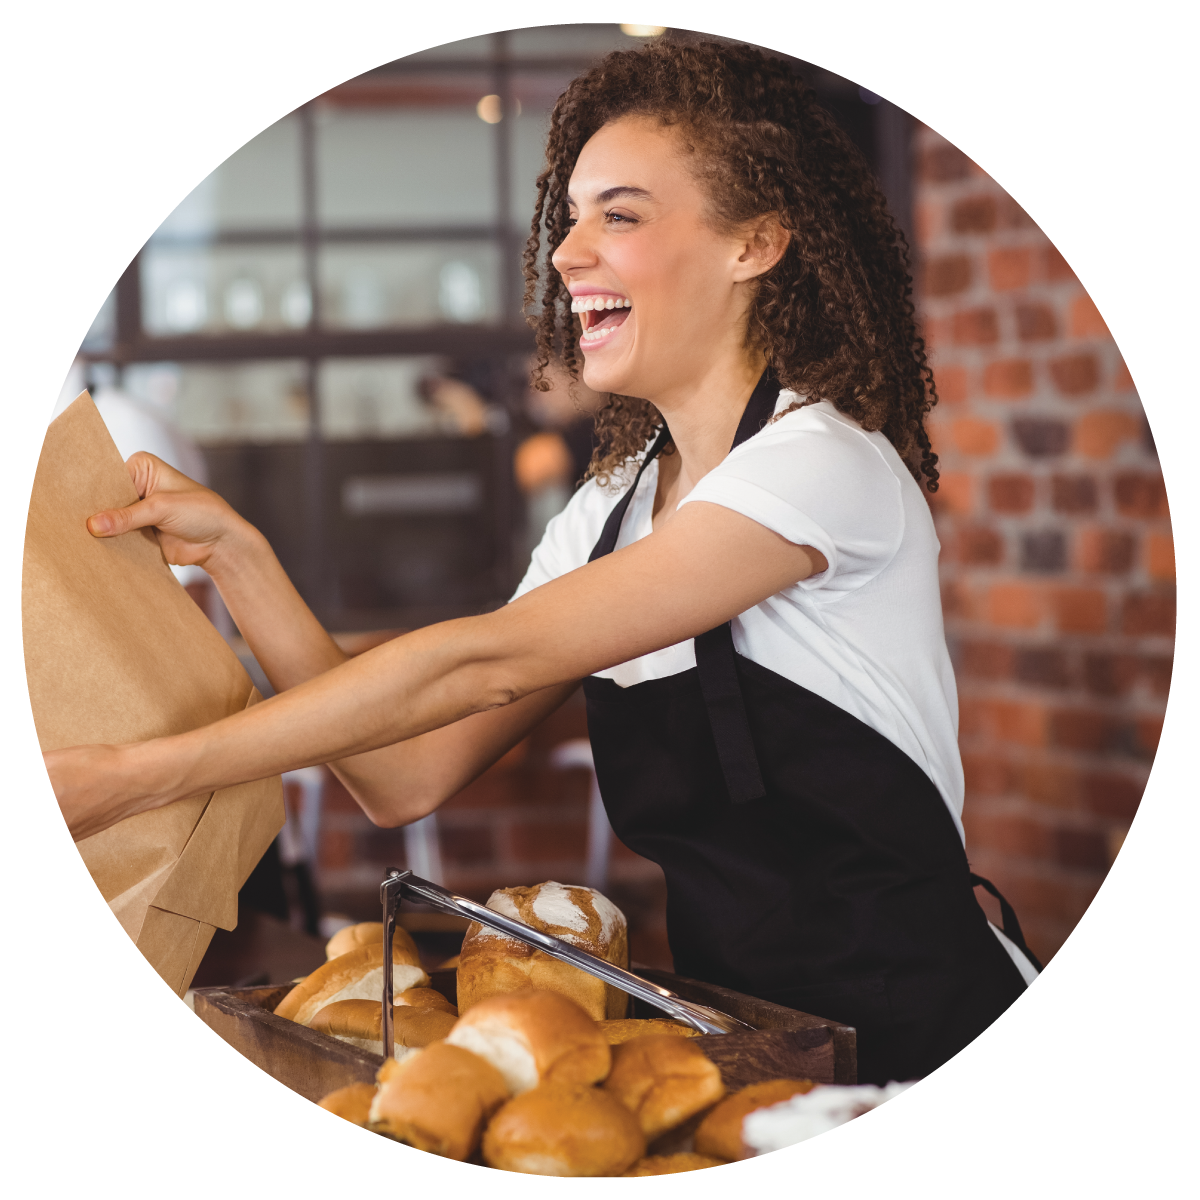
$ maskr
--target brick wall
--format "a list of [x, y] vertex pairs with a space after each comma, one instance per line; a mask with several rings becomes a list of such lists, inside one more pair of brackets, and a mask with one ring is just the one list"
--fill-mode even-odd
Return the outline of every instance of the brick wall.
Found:
[[915, 141], [915, 240], [919, 261], [919, 304], [941, 398], [932, 432], [944, 475], [933, 505], [942, 544], [943, 603], [960, 692], [968, 852], [976, 871], [992, 879], [1014, 904], [1034, 951], [1046, 960], [1058, 949], [1096, 893], [1136, 810], [1157, 743], [1170, 677], [1175, 610], [1173, 550], [1165, 491], [1150, 432], [1131, 377], [1098, 311], [1061, 255], [1022, 209], [987, 175], [932, 130], [919, 129]]

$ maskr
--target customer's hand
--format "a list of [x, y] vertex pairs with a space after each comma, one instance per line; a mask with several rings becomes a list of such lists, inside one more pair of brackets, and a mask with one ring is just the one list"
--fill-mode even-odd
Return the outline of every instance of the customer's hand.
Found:
[[154, 796], [144, 777], [145, 772], [134, 769], [133, 754], [135, 746], [85, 745], [51, 751], [44, 754], [44, 760], [54, 792], [73, 839], [77, 841], [102, 831], [126, 817], [155, 806], [164, 798]]
[[213, 575], [252, 529], [222, 498], [147, 452], [137, 452], [125, 464], [141, 499], [123, 508], [102, 511], [88, 519], [88, 529], [95, 537], [112, 537], [145, 527], [156, 527], [164, 557], [173, 565], [199, 565]]

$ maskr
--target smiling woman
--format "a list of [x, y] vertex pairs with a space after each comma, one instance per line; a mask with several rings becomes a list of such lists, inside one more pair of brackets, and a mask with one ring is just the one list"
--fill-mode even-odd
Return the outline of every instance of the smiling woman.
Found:
[[977, 904], [962, 842], [963, 779], [956, 743], [957, 704], [939, 604], [936, 537], [922, 490], [938, 478], [923, 419], [936, 397], [913, 321], [906, 250], [867, 165], [787, 65], [746, 47], [657, 43], [611, 56], [568, 87], [555, 108], [525, 263], [528, 309], [542, 284], [536, 382], [562, 368], [608, 396], [589, 479], [548, 527], [516, 596], [501, 611], [424, 628], [347, 661], [289, 583], [265, 539], [218, 498], [147, 454], [129, 460], [141, 501], [91, 518], [96, 537], [154, 525], [167, 560], [205, 566], [278, 695], [249, 711], [183, 735], [135, 745], [79, 747], [46, 755], [67, 823], [81, 837], [130, 815], [214, 788], [313, 763], [329, 763], [373, 821], [396, 826], [423, 817], [477, 776], [584, 683], [596, 771], [613, 827], [627, 844], [662, 866], [668, 884], [668, 929], [676, 971], [857, 1026], [860, 1080], [879, 1083], [927, 1074], [968, 1043], [1006, 1008], [1035, 974], [1015, 923], [996, 931]]

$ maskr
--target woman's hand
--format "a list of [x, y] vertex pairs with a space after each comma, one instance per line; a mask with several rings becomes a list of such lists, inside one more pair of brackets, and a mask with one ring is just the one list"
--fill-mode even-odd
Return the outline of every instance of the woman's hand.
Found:
[[95, 537], [111, 537], [144, 527], [156, 526], [164, 557], [173, 565], [199, 565], [215, 576], [232, 543], [251, 528], [216, 492], [202, 486], [147, 452], [138, 452], [131, 456], [126, 465], [141, 500], [122, 508], [102, 511], [88, 519], [88, 529]]

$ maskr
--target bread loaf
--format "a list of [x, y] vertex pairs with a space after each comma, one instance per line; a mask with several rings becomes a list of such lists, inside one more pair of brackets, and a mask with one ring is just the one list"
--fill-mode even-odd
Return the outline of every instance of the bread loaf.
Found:
[[508, 1101], [489, 1123], [483, 1138], [483, 1159], [491, 1167], [514, 1172], [564, 1177], [620, 1175], [645, 1154], [645, 1141], [636, 1121], [626, 1108], [601, 1089], [578, 1084], [546, 1083]]
[[[328, 1004], [344, 999], [370, 999], [379, 1002], [382, 996], [383, 978], [382, 943], [364, 946], [325, 963], [290, 991], [275, 1009], [275, 1015], [307, 1025], [321, 1008]], [[429, 978], [420, 965], [415, 948], [410, 952], [402, 945], [393, 943], [393, 983], [395, 992], [429, 984]]]
[[[459, 1010], [465, 1013], [480, 1000], [529, 987], [555, 991], [575, 1001], [595, 1020], [622, 1018], [627, 1010], [627, 994], [582, 971], [472, 921], [463, 942], [457, 976]], [[493, 892], [487, 907], [562, 939], [614, 965], [628, 968], [628, 946], [625, 916], [604, 896], [590, 888], [548, 882], [531, 887], [512, 887]]]
[[753, 1152], [742, 1141], [742, 1123], [749, 1112], [784, 1101], [797, 1094], [807, 1093], [817, 1086], [813, 1081], [778, 1079], [753, 1084], [726, 1098], [703, 1119], [695, 1134], [695, 1148], [697, 1152], [733, 1161], [751, 1157]]
[[429, 1008], [448, 1013], [458, 1017], [458, 1008], [439, 992], [430, 987], [412, 987], [401, 992], [394, 989], [393, 1000], [395, 1006]]
[[698, 1031], [680, 1021], [667, 1018], [651, 1018], [647, 1019], [627, 1019], [605, 1020], [598, 1023], [610, 1045], [618, 1045], [638, 1037], [653, 1035], [667, 1035], [687, 1038], [701, 1036]]
[[485, 1123], [509, 1095], [503, 1077], [492, 1065], [467, 1050], [438, 1041], [397, 1064], [389, 1059], [379, 1073], [379, 1087], [369, 1112], [369, 1128], [427, 1152], [463, 1162], [477, 1148]]
[[461, 1016], [446, 1040], [486, 1058], [502, 1073], [511, 1092], [517, 1095], [547, 1081], [592, 1084], [606, 1078], [611, 1064], [611, 1049], [596, 1024], [577, 1004], [556, 992], [529, 990], [494, 996], [480, 1002]]
[[[321, 1008], [311, 1020], [308, 1028], [372, 1053], [383, 1055], [382, 1026], [382, 1004], [378, 1001], [352, 999], [334, 1002]], [[445, 1037], [454, 1026], [456, 1019], [453, 1015], [434, 1008], [408, 1006], [393, 1008], [394, 1056], [399, 1060], [413, 1051]]]
[[673, 1154], [652, 1156], [641, 1159], [631, 1168], [624, 1173], [624, 1177], [640, 1177], [683, 1172], [707, 1168], [727, 1164], [722, 1159], [695, 1153], [682, 1152]]
[[[326, 957], [328, 961], [366, 945], [381, 945], [383, 938], [383, 922], [364, 922], [343, 927], [330, 938], [325, 947]], [[397, 925], [394, 932], [393, 945], [400, 944], [406, 955], [405, 961], [418, 961], [416, 945], [408, 931]]]
[[612, 1068], [604, 1087], [636, 1115], [647, 1141], [651, 1141], [721, 1099], [726, 1091], [719, 1070], [695, 1042], [672, 1035], [652, 1035], [633, 1039], [615, 1048]]
[[318, 1102], [320, 1107], [358, 1126], [366, 1126], [370, 1109], [376, 1090], [374, 1084], [356, 1083], [338, 1089], [328, 1094]]

